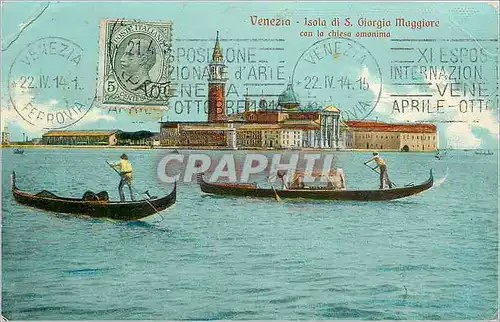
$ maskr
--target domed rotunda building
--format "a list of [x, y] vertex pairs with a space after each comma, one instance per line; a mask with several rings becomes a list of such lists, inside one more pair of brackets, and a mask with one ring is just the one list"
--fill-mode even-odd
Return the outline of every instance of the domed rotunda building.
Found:
[[293, 87], [291, 83], [290, 82], [287, 86], [286, 90], [281, 93], [278, 98], [278, 103], [277, 105], [283, 109], [288, 110], [292, 110], [297, 109], [300, 105], [300, 103], [299, 96], [294, 92]]

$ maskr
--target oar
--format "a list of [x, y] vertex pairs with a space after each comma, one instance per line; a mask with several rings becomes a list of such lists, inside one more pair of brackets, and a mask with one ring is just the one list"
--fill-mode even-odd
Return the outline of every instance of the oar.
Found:
[[[363, 164], [375, 172], [380, 175], [380, 172], [378, 171], [374, 168], [373, 168], [366, 163]], [[398, 186], [388, 178], [386, 174], [386, 178], [389, 183], [390, 181], [390, 184], [396, 187]]]
[[[277, 201], [281, 201], [281, 199], [278, 194], [272, 183], [270, 182], [271, 187], [274, 193], [274, 199]], [[269, 175], [268, 178], [267, 176], [268, 180], [270, 179]]]
[[111, 164], [106, 160], [105, 161], [117, 174], [121, 177], [122, 177], [121, 173]]
[[271, 182], [271, 186], [273, 190], [274, 194], [274, 199], [277, 201], [281, 201], [281, 199], [278, 194], [276, 190], [272, 184]]

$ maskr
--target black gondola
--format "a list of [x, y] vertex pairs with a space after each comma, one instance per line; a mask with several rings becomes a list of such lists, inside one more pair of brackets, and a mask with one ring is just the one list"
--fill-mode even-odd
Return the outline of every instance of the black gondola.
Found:
[[489, 150], [487, 151], [476, 151], [475, 154], [478, 155], [491, 155], [495, 154], [491, 151]]
[[65, 213], [79, 215], [83, 215], [95, 218], [106, 218], [114, 220], [129, 221], [136, 221], [155, 214], [164, 210], [175, 204], [176, 200], [176, 183], [170, 195], [159, 198], [154, 198], [135, 201], [127, 201], [123, 202], [115, 201], [111, 201], [97, 197], [108, 194], [90, 194], [92, 198], [70, 198], [60, 197], [48, 191], [44, 190], [36, 194], [32, 194], [21, 191], [17, 188], [16, 183], [15, 172], [12, 175], [12, 190], [15, 200], [21, 204], [44, 210], [60, 213]]
[[423, 192], [429, 189], [433, 186], [433, 175], [431, 169], [429, 177], [426, 181], [419, 185], [411, 185], [398, 188], [371, 190], [342, 190], [320, 189], [292, 189], [284, 190], [259, 188], [254, 184], [213, 183], [206, 182], [203, 178], [203, 174], [198, 174], [198, 182], [200, 187], [203, 192], [213, 194], [249, 197], [276, 198], [276, 195], [284, 199], [293, 199], [297, 198], [321, 200], [327, 200], [378, 201], [391, 200], [403, 198]]

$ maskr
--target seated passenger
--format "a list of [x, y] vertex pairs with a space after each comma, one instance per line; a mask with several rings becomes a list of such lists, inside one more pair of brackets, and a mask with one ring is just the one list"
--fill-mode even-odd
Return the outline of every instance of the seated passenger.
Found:
[[293, 176], [288, 188], [291, 189], [304, 189], [304, 185], [305, 187], [303, 180], [304, 174], [296, 171], [297, 172], [294, 172]]
[[329, 173], [328, 178], [327, 176], [328, 181], [327, 186], [328, 189], [337, 190], [346, 190], [346, 185], [345, 180], [344, 173], [343, 169], [337, 168], [339, 169], [331, 170]]

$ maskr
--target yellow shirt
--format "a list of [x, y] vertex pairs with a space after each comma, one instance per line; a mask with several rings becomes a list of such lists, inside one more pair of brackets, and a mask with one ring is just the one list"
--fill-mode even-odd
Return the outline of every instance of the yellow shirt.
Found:
[[128, 160], [121, 159], [119, 163], [114, 164], [114, 166], [120, 168], [120, 172], [121, 172], [123, 176], [129, 179], [132, 179], [132, 167]]
[[379, 166], [381, 166], [385, 165], [385, 163], [382, 158], [381, 159], [378, 155], [377, 157], [376, 155], [375, 160]]
[[375, 162], [379, 165], [377, 166], [381, 166], [385, 165], [385, 163], [382, 158], [378, 156], [376, 156], [372, 157], [369, 161], [374, 161], [372, 160], [377, 161]]
[[120, 166], [121, 172], [132, 172], [132, 167], [128, 160], [121, 159], [120, 162]]

